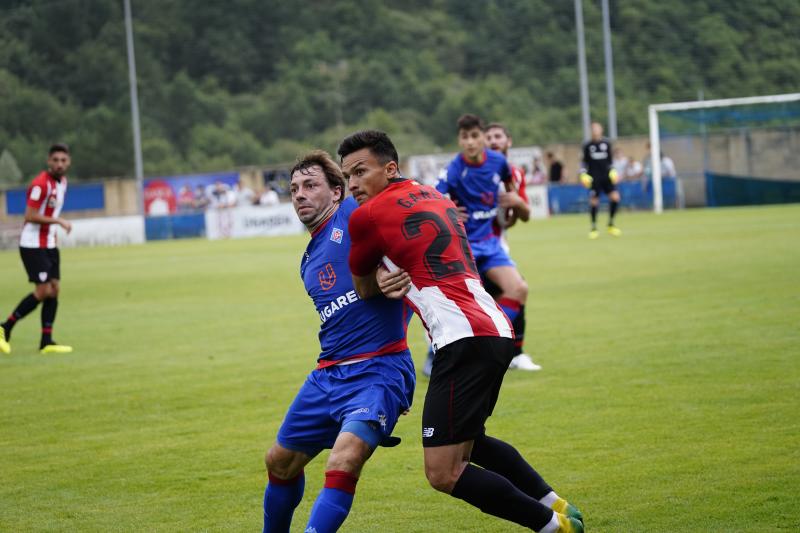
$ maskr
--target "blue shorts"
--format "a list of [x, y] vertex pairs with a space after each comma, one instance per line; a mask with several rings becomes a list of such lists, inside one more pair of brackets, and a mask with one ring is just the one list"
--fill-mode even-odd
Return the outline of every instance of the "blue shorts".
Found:
[[479, 241], [470, 241], [470, 245], [475, 259], [479, 274], [483, 277], [486, 272], [492, 268], [506, 266], [510, 266], [515, 267], [515, 264], [503, 247], [500, 237], [492, 236]]
[[289, 408], [277, 436], [278, 443], [285, 448], [305, 453], [313, 457], [323, 449], [332, 448], [343, 424], [352, 421], [374, 422], [385, 438], [390, 436], [401, 413], [411, 407], [416, 379], [411, 353], [407, 350], [398, 354], [375, 357], [361, 362], [348, 365], [336, 365], [311, 372]]

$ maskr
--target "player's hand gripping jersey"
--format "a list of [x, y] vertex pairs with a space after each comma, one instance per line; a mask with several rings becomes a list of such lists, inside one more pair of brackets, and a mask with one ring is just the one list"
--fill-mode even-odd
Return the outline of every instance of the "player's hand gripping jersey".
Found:
[[[67, 179], [65, 175], [59, 180], [55, 180], [47, 171], [43, 171], [33, 180], [27, 191], [27, 206], [36, 209], [40, 215], [55, 218], [59, 216], [62, 209], [67, 188]], [[23, 227], [20, 240], [20, 248], [34, 248], [51, 249], [57, 246], [55, 224], [43, 224], [26, 222]]]
[[319, 314], [321, 322], [319, 337], [322, 352], [319, 357], [319, 367], [322, 368], [344, 360], [353, 361], [374, 356], [401, 352], [407, 349], [406, 338], [406, 328], [411, 314], [402, 301], [380, 298], [360, 299], [356, 293], [348, 267], [348, 253], [350, 249], [350, 237], [348, 231], [348, 220], [358, 205], [352, 197], [344, 200], [336, 212], [312, 236], [302, 260], [300, 271], [307, 292], [312, 299]]
[[494, 235], [492, 226], [497, 214], [498, 204], [498, 193], [502, 184], [511, 180], [511, 172], [506, 159], [501, 153], [485, 149], [482, 161], [477, 164], [468, 163], [461, 153], [448, 165], [445, 176], [437, 182], [436, 189], [443, 194], [449, 194], [454, 201], [467, 209], [469, 218], [464, 224], [470, 242], [476, 242]]
[[[351, 246], [350, 269], [357, 276], [368, 276], [382, 261], [391, 269], [402, 268], [411, 276], [412, 286], [406, 298], [423, 321], [435, 351], [459, 339], [473, 336], [512, 337], [512, 328], [507, 318], [481, 284], [463, 225], [458, 220], [456, 205], [435, 189], [410, 180], [395, 179], [386, 189], [363, 205], [352, 214], [350, 221]], [[491, 232], [491, 220], [487, 220], [488, 227]]]

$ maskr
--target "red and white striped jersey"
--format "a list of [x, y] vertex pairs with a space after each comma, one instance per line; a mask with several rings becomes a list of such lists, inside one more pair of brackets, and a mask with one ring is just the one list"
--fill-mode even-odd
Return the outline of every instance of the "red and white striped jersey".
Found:
[[349, 225], [351, 240], [350, 269], [357, 276], [368, 276], [381, 261], [391, 270], [402, 268], [411, 276], [412, 286], [405, 298], [421, 319], [428, 332], [433, 348], [437, 350], [460, 339], [474, 336], [513, 337], [513, 329], [507, 317], [482, 286], [463, 225], [459, 220], [456, 205], [435, 189], [410, 180], [393, 180], [389, 187], [352, 213]]
[[[34, 208], [41, 214], [48, 217], [58, 217], [62, 209], [67, 188], [67, 176], [62, 176], [60, 180], [54, 179], [47, 171], [43, 171], [33, 180], [27, 191], [27, 206]], [[22, 231], [20, 241], [20, 247], [27, 248], [53, 248], [57, 247], [56, 236], [56, 229], [54, 224], [42, 224], [25, 222]]]

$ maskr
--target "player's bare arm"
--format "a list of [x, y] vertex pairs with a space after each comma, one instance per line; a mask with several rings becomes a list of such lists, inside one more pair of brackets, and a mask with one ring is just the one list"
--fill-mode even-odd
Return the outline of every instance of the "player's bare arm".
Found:
[[381, 294], [381, 290], [376, 279], [375, 271], [374, 273], [364, 276], [359, 276], [355, 274], [351, 274], [352, 276], [353, 284], [357, 294], [362, 299], [372, 298]]

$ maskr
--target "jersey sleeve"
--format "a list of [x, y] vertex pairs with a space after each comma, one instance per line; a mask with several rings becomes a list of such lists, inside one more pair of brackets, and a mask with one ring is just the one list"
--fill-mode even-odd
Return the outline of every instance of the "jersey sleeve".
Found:
[[39, 209], [45, 200], [46, 194], [46, 184], [41, 179], [37, 178], [32, 181], [32, 182], [27, 192], [26, 201], [26, 205], [35, 209]]
[[511, 169], [508, 161], [505, 156], [501, 156], [501, 162], [499, 170], [499, 174], [502, 181], [508, 183], [512, 181]]
[[582, 168], [583, 170], [588, 169], [590, 160], [589, 155], [589, 143], [585, 143], [583, 146]]
[[435, 187], [437, 191], [443, 194], [449, 194], [451, 191], [451, 183], [450, 176], [454, 174], [451, 170], [452, 164], [447, 167], [442, 169], [439, 174], [437, 182]]
[[351, 272], [357, 276], [365, 276], [371, 273], [378, 265], [384, 255], [384, 251], [380, 237], [375, 227], [371, 222], [368, 209], [363, 207], [354, 211], [350, 218], [349, 229], [351, 244], [349, 256], [349, 264]]

